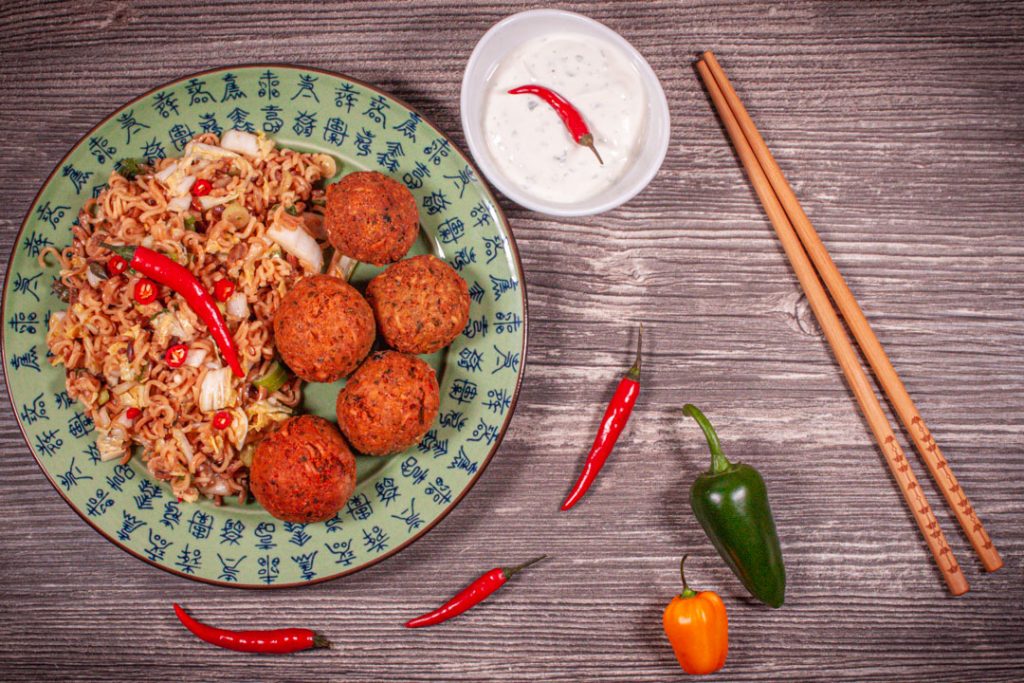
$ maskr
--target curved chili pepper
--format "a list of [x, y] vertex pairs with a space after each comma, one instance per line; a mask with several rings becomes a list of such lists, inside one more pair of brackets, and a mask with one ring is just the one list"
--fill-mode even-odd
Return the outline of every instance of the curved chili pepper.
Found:
[[100, 243], [103, 247], [124, 258], [133, 269], [172, 289], [183, 297], [190, 307], [207, 326], [222, 355], [236, 376], [244, 377], [233, 338], [213, 298], [188, 269], [159, 253], [142, 246], [111, 245], [106, 243]]
[[448, 620], [464, 612], [482, 601], [496, 591], [510, 579], [513, 575], [548, 556], [542, 555], [522, 564], [511, 568], [494, 568], [477, 579], [442, 606], [430, 612], [410, 620], [404, 626], [408, 628], [416, 628], [435, 625]]
[[603, 161], [594, 144], [594, 138], [582, 116], [576, 108], [567, 100], [556, 92], [542, 86], [532, 84], [517, 87], [509, 90], [507, 94], [531, 94], [537, 96], [554, 109], [566, 126], [574, 141], [578, 144], [589, 148], [595, 155], [602, 166]]
[[189, 616], [176, 602], [173, 606], [178, 618], [189, 631], [205, 642], [227, 649], [243, 652], [275, 654], [283, 654], [316, 648], [328, 648], [332, 645], [327, 639], [311, 630], [303, 628], [286, 628], [270, 630], [234, 631], [213, 627], [202, 623]]
[[641, 324], [638, 335], [636, 359], [634, 364], [620, 382], [613, 397], [606, 410], [596, 437], [586, 459], [583, 469], [571, 492], [567, 496], [561, 507], [562, 512], [568, 510], [578, 503], [592, 484], [611, 453], [617, 440], [628, 420], [639, 395], [643, 328]]
[[198, 622], [175, 602], [174, 611], [182, 625], [198, 638], [218, 647], [241, 652], [258, 652], [270, 654], [284, 654], [321, 647], [331, 647], [331, 641], [309, 629], [275, 629], [268, 631], [229, 631]]

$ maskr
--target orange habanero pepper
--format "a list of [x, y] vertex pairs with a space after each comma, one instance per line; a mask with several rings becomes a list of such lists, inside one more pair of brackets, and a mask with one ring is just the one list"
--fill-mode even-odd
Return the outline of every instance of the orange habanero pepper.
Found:
[[687, 586], [683, 566], [688, 556], [683, 556], [680, 565], [680, 574], [683, 585], [683, 592], [672, 599], [663, 614], [663, 627], [682, 669], [689, 674], [708, 674], [720, 670], [725, 663], [728, 651], [728, 620], [724, 604], [716, 592], [706, 591], [697, 593]]

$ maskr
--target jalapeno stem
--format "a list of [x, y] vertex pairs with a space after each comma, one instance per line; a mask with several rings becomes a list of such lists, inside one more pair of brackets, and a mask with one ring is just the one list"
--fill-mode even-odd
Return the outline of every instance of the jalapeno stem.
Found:
[[710, 472], [713, 474], [718, 474], [728, 469], [732, 465], [729, 461], [723, 454], [717, 434], [714, 428], [704, 414], [695, 406], [691, 404], [686, 404], [683, 408], [683, 413], [688, 416], [692, 417], [698, 424], [702, 430], [706, 438], [711, 453], [712, 461]]

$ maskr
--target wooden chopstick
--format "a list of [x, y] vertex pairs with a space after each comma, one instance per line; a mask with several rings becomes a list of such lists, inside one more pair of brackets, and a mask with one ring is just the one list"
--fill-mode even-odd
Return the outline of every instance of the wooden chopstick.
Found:
[[969, 590], [968, 584], [925, 497], [920, 485], [912, 471], [838, 317], [781, 204], [744, 135], [719, 86], [705, 62], [699, 60], [697, 68], [740, 159], [771, 222], [824, 333], [912, 514], [951, 593], [959, 596]]
[[986, 571], [994, 571], [1003, 566], [1003, 561], [938, 446], [851, 291], [803, 209], [795, 194], [754, 123], [712, 52], [708, 51], [701, 56], [723, 94], [745, 137], [796, 231], [802, 244], [831, 295], [884, 391], [967, 537], [981, 561]]

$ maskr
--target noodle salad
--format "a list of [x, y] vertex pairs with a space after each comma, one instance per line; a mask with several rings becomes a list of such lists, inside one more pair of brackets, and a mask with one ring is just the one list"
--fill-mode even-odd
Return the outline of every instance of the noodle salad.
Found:
[[[68, 394], [82, 403], [97, 429], [99, 457], [126, 463], [137, 451], [154, 477], [168, 482], [176, 496], [192, 503], [203, 495], [219, 503], [228, 495], [246, 502], [253, 447], [265, 431], [291, 415], [301, 398], [301, 380], [291, 375], [274, 355], [272, 318], [284, 294], [301, 278], [323, 270], [323, 181], [337, 172], [333, 157], [277, 148], [272, 139], [230, 130], [220, 138], [212, 134], [199, 135], [184, 147], [182, 158], [155, 160], [150, 166], [129, 159], [110, 175], [108, 188], [85, 204], [74, 227], [72, 245], [62, 250], [51, 247], [39, 254], [42, 263], [55, 256], [61, 268], [53, 289], [68, 306], [50, 317], [47, 341], [53, 364], [64, 364]], [[238, 353], [244, 377], [233, 376], [204, 324], [179, 293], [142, 278], [100, 243], [147, 247], [186, 267], [206, 291], [214, 294]], [[152, 287], [156, 297], [139, 297], [139, 285]]]

